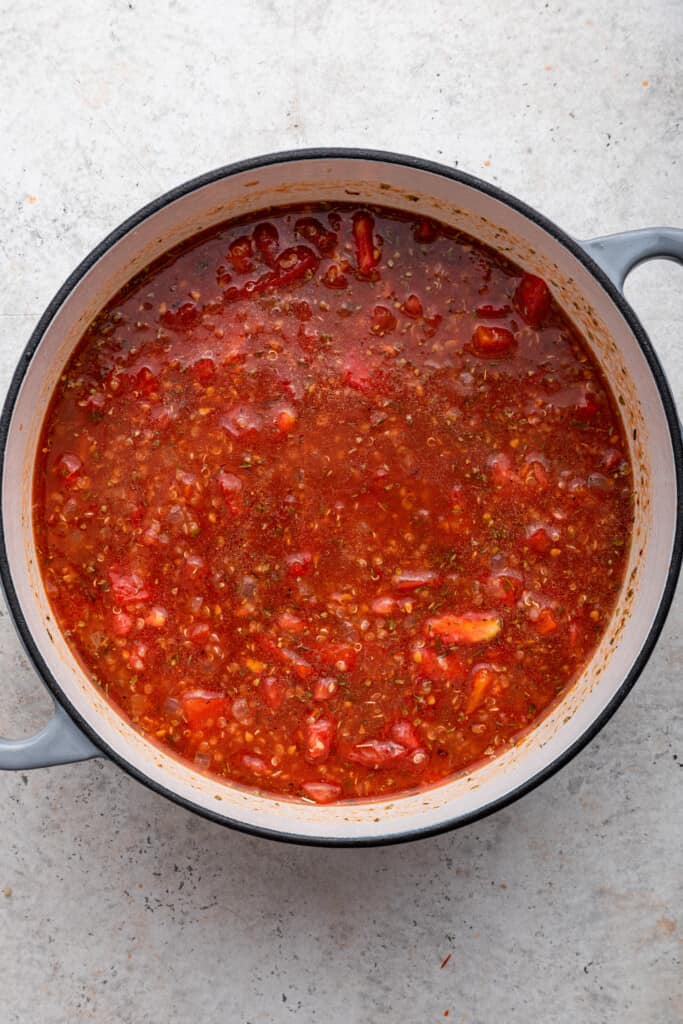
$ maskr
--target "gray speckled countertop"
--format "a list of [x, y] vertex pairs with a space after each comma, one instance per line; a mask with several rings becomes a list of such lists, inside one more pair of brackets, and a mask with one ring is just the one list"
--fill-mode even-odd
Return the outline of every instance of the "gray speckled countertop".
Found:
[[[224, 831], [162, 800], [106, 762], [1, 777], [0, 930], [2, 1024], [133, 1024], [343, 1022], [562, 1024], [675, 1024], [683, 1019], [681, 626], [683, 606], [678, 600], [650, 664], [631, 696], [595, 742], [560, 774], [516, 805], [464, 831], [404, 847], [349, 852], [285, 847]], [[69, 271], [102, 236], [139, 205], [188, 177], [237, 158], [299, 145], [356, 144], [424, 155], [468, 170], [515, 193], [580, 237], [659, 223], [682, 223], [683, 10], [677, 0], [624, 4], [613, 0], [486, 3], [469, 0], [208, 2], [38, 1], [0, 4], [0, 122], [3, 128], [0, 329], [0, 379], [4, 385], [39, 314]], [[679, 400], [683, 397], [682, 268], [659, 262], [636, 271], [626, 291], [652, 336]], [[0, 622], [0, 734], [20, 736], [45, 721], [50, 704], [28, 665], [3, 607]]]

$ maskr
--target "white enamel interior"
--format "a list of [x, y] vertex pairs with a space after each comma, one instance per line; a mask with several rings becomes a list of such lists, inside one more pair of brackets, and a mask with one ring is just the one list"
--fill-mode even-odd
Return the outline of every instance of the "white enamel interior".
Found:
[[[429, 828], [461, 818], [511, 793], [548, 767], [585, 733], [616, 694], [644, 643], [659, 604], [669, 568], [675, 527], [676, 499], [673, 452], [663, 406], [648, 365], [630, 328], [603, 288], [560, 242], [518, 211], [472, 187], [428, 171], [393, 163], [346, 157], [282, 162], [226, 177], [188, 193], [148, 217], [110, 248], [79, 282], [58, 310], [29, 366], [13, 414], [7, 448], [2, 497], [10, 569], [24, 617], [47, 666], [73, 707], [111, 749], [150, 780], [199, 807], [246, 825], [306, 838], [371, 840]], [[617, 395], [621, 395], [638, 487], [635, 536], [627, 579], [612, 626], [580, 680], [553, 711], [513, 749], [475, 771], [430, 790], [386, 800], [321, 807], [243, 790], [208, 778], [153, 746], [127, 725], [89, 682], [54, 625], [36, 562], [31, 516], [31, 484], [34, 455], [46, 404], [72, 349], [95, 312], [136, 272], [169, 246], [216, 222], [267, 206], [309, 200], [354, 198], [422, 212], [472, 233], [551, 282], [554, 293], [589, 337]]]

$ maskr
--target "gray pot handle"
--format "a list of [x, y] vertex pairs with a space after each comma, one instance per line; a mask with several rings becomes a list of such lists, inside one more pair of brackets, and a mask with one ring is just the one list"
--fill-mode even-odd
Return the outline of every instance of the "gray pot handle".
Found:
[[61, 706], [55, 702], [53, 716], [47, 726], [32, 737], [16, 740], [0, 739], [0, 769], [9, 770], [24, 770], [71, 763], [101, 756], [102, 752], [87, 739]]
[[619, 290], [623, 290], [625, 278], [639, 263], [653, 259], [667, 259], [683, 263], [683, 229], [664, 227], [657, 227], [630, 231], [583, 241], [579, 243], [607, 275]]

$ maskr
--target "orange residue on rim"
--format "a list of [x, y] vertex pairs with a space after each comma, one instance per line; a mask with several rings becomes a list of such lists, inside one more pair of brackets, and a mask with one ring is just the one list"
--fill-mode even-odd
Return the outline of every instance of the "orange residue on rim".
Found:
[[29, 194], [26, 198], [27, 203], [31, 205], [35, 204], [37, 201], [37, 197], [34, 195]]

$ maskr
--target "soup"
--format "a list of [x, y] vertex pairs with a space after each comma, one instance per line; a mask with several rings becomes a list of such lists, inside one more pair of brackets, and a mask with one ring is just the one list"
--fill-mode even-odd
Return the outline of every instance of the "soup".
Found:
[[541, 281], [473, 239], [435, 222], [378, 207], [323, 204], [273, 209], [213, 228], [169, 252], [126, 285], [89, 326], [62, 374], [45, 419], [35, 472], [34, 524], [41, 571], [56, 620], [87, 674], [134, 727], [155, 743], [226, 781], [321, 803], [374, 797], [432, 785], [508, 749], [579, 677], [608, 624], [622, 583], [632, 530], [632, 476], [622, 426], [612, 395], [586, 343]]

